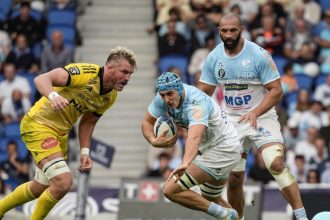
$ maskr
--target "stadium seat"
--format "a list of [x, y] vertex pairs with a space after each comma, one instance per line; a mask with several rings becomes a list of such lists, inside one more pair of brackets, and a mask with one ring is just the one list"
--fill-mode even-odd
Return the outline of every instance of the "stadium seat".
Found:
[[18, 122], [12, 122], [10, 123], [9, 123], [5, 125], [4, 124], [3, 130], [5, 139], [6, 138], [19, 138], [20, 136], [20, 123]]
[[328, 74], [319, 74], [315, 79], [314, 85], [315, 85], [316, 88], [318, 85], [326, 83], [326, 79], [328, 76]]
[[288, 62], [287, 58], [286, 58], [282, 56], [273, 56], [273, 59], [277, 67], [280, 74], [281, 75], [285, 74], [284, 73], [284, 67]]
[[167, 71], [169, 67], [177, 67], [179, 70], [180, 68], [181, 75], [182, 76], [180, 76], [183, 82], [189, 82], [188, 75], [187, 77], [188, 58], [184, 56], [176, 55], [170, 55], [166, 56], [160, 57], [158, 66], [160, 73]]
[[319, 3], [321, 7], [322, 11], [323, 12], [324, 12], [328, 9], [330, 9], [330, 1], [328, 0], [319, 0]]
[[[30, 16], [34, 18], [35, 20], [39, 22], [42, 18], [42, 14], [38, 11], [33, 9], [31, 9], [30, 14]], [[17, 10], [13, 11], [10, 17], [13, 18], [17, 17], [18, 15], [19, 17], [19, 9], [15, 9]]]
[[76, 14], [74, 11], [68, 10], [50, 10], [48, 13], [48, 25], [55, 26], [64, 26], [75, 27], [76, 18]]
[[13, 4], [12, 0], [1, 0], [0, 9], [0, 19], [1, 21], [4, 17], [5, 18], [4, 20], [6, 19], [8, 15]]
[[295, 77], [297, 81], [299, 88], [300, 89], [306, 89], [310, 91], [311, 91], [313, 84], [313, 78], [310, 77], [304, 74], [295, 74]]

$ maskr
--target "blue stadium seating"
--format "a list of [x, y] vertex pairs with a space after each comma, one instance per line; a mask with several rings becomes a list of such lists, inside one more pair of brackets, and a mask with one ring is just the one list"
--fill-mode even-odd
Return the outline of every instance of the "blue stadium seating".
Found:
[[18, 155], [19, 158], [23, 159], [27, 156], [29, 152], [24, 142], [19, 138], [13, 138], [15, 139], [9, 138], [1, 138], [0, 141], [0, 163], [8, 159], [7, 152], [7, 143], [12, 140], [16, 142], [18, 147], [17, 149]]
[[74, 29], [76, 22], [76, 15], [75, 11], [67, 10], [50, 10], [48, 13], [48, 25], [53, 26], [66, 26], [73, 27]]
[[312, 90], [313, 82], [313, 78], [309, 77], [308, 75], [302, 74], [295, 74], [295, 77], [297, 81], [298, 85], [300, 89], [306, 89], [310, 91]]
[[0, 20], [3, 20], [1, 19], [5, 20], [7, 17], [9, 13], [12, 6], [12, 0], [1, 0], [0, 9]]
[[19, 138], [20, 136], [20, 123], [18, 122], [12, 122], [10, 123], [9, 123], [5, 125], [4, 124], [3, 131], [3, 136], [6, 138]]
[[283, 75], [284, 73], [284, 66], [288, 63], [288, 59], [282, 56], [273, 56], [273, 59], [277, 67], [280, 74]]
[[322, 84], [326, 83], [326, 79], [328, 75], [329, 74], [319, 74], [315, 79], [315, 83], [314, 81], [315, 87], [321, 84]]
[[181, 75], [182, 76], [180, 76], [183, 82], [188, 82], [189, 84], [189, 77], [187, 73], [188, 62], [188, 58], [184, 56], [176, 55], [170, 55], [166, 56], [160, 57], [158, 66], [160, 73], [167, 71], [169, 67], [178, 67], [176, 68], [180, 69]]
[[[32, 9], [31, 8], [30, 15], [30, 16], [34, 18], [36, 21], [40, 21], [42, 19], [42, 15], [39, 11]], [[11, 18], [15, 18], [15, 17], [19, 16], [19, 9], [16, 9], [16, 10], [12, 12], [11, 17]]]

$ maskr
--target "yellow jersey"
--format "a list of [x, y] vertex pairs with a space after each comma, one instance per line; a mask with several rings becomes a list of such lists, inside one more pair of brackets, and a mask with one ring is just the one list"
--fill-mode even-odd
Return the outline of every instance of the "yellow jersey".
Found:
[[97, 65], [85, 63], [73, 63], [63, 67], [69, 74], [67, 83], [65, 87], [54, 87], [54, 90], [61, 96], [67, 99], [69, 103], [62, 112], [55, 112], [51, 107], [50, 102], [47, 97], [43, 97], [28, 111], [28, 116], [37, 122], [50, 127], [56, 131], [63, 134], [69, 131], [81, 115], [88, 112], [93, 113], [99, 117], [109, 108], [113, 105], [117, 97], [117, 91], [113, 90], [109, 92], [105, 93], [103, 89], [103, 76], [104, 68]]

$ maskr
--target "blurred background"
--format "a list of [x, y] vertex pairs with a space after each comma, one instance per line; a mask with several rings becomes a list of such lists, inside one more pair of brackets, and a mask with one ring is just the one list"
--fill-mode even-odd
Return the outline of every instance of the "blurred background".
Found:
[[[271, 53], [280, 73], [284, 96], [282, 100], [276, 107], [285, 140], [286, 164], [299, 181], [304, 204], [310, 218], [322, 210], [330, 210], [330, 177], [330, 0], [130, 0], [0, 0], [0, 195], [6, 195], [21, 183], [33, 178], [34, 166], [26, 148], [19, 136], [19, 121], [40, 96], [33, 83], [33, 77], [72, 62], [84, 62], [104, 65], [110, 49], [116, 46], [125, 46], [133, 50], [137, 55], [139, 66], [126, 89], [119, 94], [118, 101], [100, 120], [94, 133], [92, 155], [95, 162], [91, 173], [89, 193], [86, 210], [87, 219], [210, 219], [200, 213], [194, 213], [168, 201], [161, 194], [162, 182], [180, 162], [185, 146], [185, 131], [180, 130], [177, 145], [167, 150], [153, 149], [143, 138], [140, 128], [141, 121], [154, 94], [154, 81], [161, 71], [178, 72], [185, 83], [197, 86], [203, 63], [207, 55], [221, 40], [218, 34], [218, 21], [225, 12], [237, 13], [242, 19], [245, 29], [242, 36], [260, 45]], [[246, 179], [246, 219], [277, 219], [286, 220], [293, 219], [291, 210], [277, 189], [260, 156], [254, 149], [248, 156]], [[68, 162], [76, 178], [73, 190], [51, 212], [47, 219], [74, 219], [77, 199], [76, 189], [79, 182], [78, 167], [80, 150], [75, 126], [70, 133]], [[27, 219], [35, 203], [31, 202], [10, 212], [4, 219]], [[223, 105], [223, 96], [220, 87], [213, 97], [219, 104]]]

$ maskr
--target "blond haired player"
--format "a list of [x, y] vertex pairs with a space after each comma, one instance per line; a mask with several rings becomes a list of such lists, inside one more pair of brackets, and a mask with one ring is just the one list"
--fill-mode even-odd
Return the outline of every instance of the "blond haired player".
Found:
[[63, 196], [71, 189], [72, 183], [72, 175], [66, 162], [68, 133], [72, 126], [81, 115], [79, 126], [79, 139], [81, 152], [80, 161], [80, 172], [89, 171], [92, 167], [92, 161], [89, 155], [89, 146], [93, 130], [98, 120], [106, 110], [112, 106], [116, 99], [118, 91], [122, 91], [129, 81], [137, 65], [133, 52], [126, 48], [118, 47], [110, 51], [106, 64], [102, 67], [94, 64], [82, 63], [76, 63], [70, 64], [62, 68], [57, 68], [35, 78], [35, 83], [38, 90], [43, 97], [39, 100], [23, 118], [21, 124], [21, 136], [27, 147], [31, 153], [37, 166], [34, 180], [18, 186], [15, 190], [0, 201], [0, 218], [9, 210], [34, 199], [39, 198], [32, 214], [29, 220], [37, 220], [44, 219], [50, 211]]

